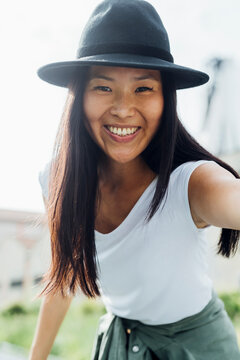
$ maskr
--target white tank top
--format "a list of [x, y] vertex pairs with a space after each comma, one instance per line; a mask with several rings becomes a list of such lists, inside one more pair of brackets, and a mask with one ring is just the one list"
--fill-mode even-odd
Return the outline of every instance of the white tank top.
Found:
[[[108, 311], [119, 316], [131, 319], [135, 319], [150, 325], [156, 325], [172, 323], [200, 312], [212, 298], [212, 282], [208, 274], [206, 228], [198, 229], [194, 223], [191, 215], [188, 198], [188, 184], [190, 176], [195, 168], [209, 161], [201, 160], [188, 162], [181, 165], [171, 173], [168, 190], [162, 203], [148, 224], [144, 219], [154, 194], [157, 181], [157, 176], [146, 189], [123, 222], [114, 230], [106, 235], [95, 230], [95, 237], [97, 253], [100, 292], [102, 299]], [[40, 173], [39, 178], [45, 196], [47, 196], [47, 175], [49, 167], [47, 167], [44, 172]]]

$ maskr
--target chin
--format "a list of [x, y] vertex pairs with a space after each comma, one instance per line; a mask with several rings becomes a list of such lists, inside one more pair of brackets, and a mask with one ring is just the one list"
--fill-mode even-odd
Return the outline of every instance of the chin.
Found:
[[123, 164], [131, 162], [135, 160], [138, 156], [133, 157], [129, 157], [129, 155], [119, 155], [121, 156], [114, 157], [110, 156], [111, 159], [119, 163]]
[[132, 160], [126, 159], [119, 159], [115, 160], [115, 161], [121, 164], [125, 164], [130, 162], [133, 160], [131, 159]]

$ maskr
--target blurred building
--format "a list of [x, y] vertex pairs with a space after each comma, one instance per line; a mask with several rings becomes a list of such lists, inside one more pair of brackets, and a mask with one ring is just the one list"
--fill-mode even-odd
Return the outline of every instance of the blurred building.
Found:
[[49, 260], [50, 248], [48, 230], [46, 219], [44, 215], [40, 213], [27, 212], [1, 209], [0, 212], [0, 307], [11, 301], [29, 298], [34, 294], [34, 285], [41, 279], [43, 272], [47, 269]]

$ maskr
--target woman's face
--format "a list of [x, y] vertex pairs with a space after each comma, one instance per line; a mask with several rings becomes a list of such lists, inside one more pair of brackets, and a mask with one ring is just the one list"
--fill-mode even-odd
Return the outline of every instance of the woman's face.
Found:
[[125, 163], [134, 159], [142, 153], [153, 137], [159, 125], [164, 106], [161, 77], [160, 72], [156, 70], [117, 67], [93, 66], [90, 69], [83, 100], [84, 111], [86, 119], [85, 124], [90, 135], [108, 157], [120, 163]]

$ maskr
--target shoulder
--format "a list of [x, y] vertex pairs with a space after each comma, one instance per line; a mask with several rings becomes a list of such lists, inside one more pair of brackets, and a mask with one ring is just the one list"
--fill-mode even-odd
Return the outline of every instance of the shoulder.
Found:
[[209, 160], [209, 162], [202, 164], [195, 168], [190, 177], [189, 181], [188, 190], [189, 202], [193, 218], [195, 219], [195, 222], [202, 225], [201, 227], [211, 224], [217, 226], [221, 226], [221, 222], [219, 225], [217, 217], [220, 218], [220, 212], [228, 206], [228, 198], [232, 191], [233, 185], [238, 181], [233, 174], [215, 162]]
[[209, 162], [201, 164], [195, 168], [191, 175], [189, 182], [189, 193], [193, 192], [196, 190], [201, 190], [203, 191], [207, 189], [213, 191], [215, 186], [220, 185], [233, 180], [236, 180], [235, 176], [230, 172], [215, 162], [210, 160]]

